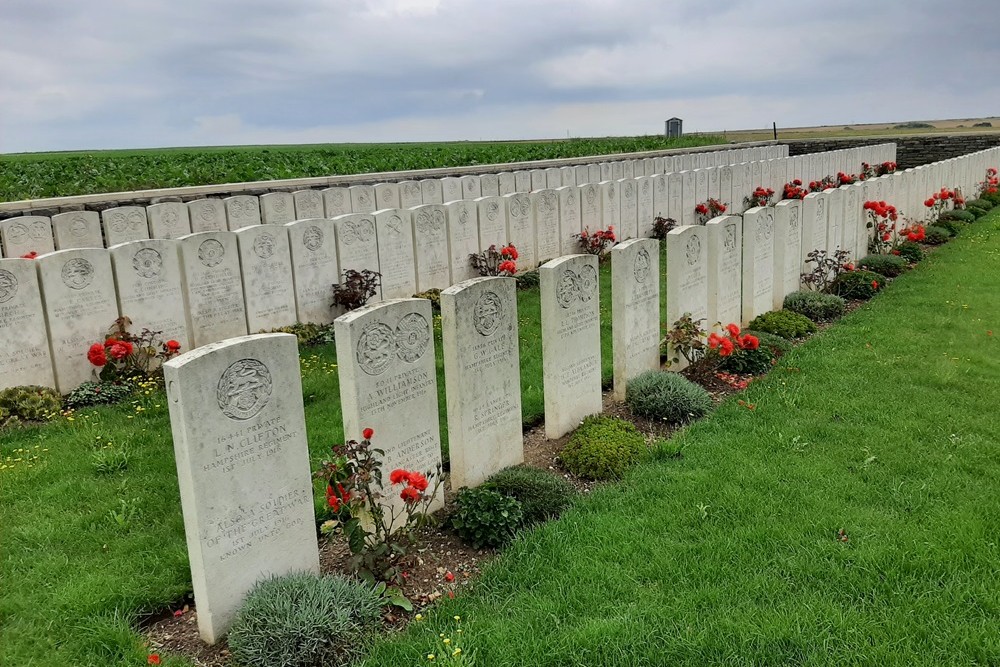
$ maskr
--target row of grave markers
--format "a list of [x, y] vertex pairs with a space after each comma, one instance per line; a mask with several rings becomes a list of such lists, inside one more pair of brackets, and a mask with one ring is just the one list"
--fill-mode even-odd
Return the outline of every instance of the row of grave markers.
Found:
[[[213, 644], [226, 631], [244, 595], [259, 578], [292, 571], [319, 571], [310, 473], [295, 337], [283, 334], [263, 334], [213, 343], [166, 362], [165, 377], [201, 636]], [[436, 471], [442, 462], [432, 312], [428, 299], [394, 299], [352, 311], [334, 320], [345, 437], [358, 437], [364, 428], [373, 428], [376, 446], [385, 451], [384, 467]], [[444, 366], [452, 488], [477, 485], [499, 469], [523, 461], [518, 322], [515, 282], [512, 278], [477, 278], [449, 287], [441, 293]], [[550, 439], [566, 435], [586, 416], [602, 411], [599, 264], [594, 255], [567, 255], [540, 266], [545, 432]], [[792, 201], [671, 231], [667, 239], [667, 313], [681, 309], [677, 297], [708, 313], [710, 270], [721, 274], [732, 265], [724, 253], [732, 250], [740, 257], [741, 296], [725, 304], [738, 315], [772, 308], [778, 235], [796, 236], [791, 222], [783, 229], [775, 222], [807, 207], [806, 202]], [[635, 238], [611, 249], [614, 382], [616, 397], [630, 378], [659, 366], [659, 241]], [[891, 194], [908, 197], [911, 190], [944, 178], [963, 188], [974, 188], [974, 178], [1000, 157], [1000, 148], [929, 166], [927, 176], [887, 180], [901, 186]], [[808, 244], [801, 235], [808, 225], [799, 219], [799, 245]], [[826, 201], [832, 193], [822, 193], [807, 201]], [[790, 254], [798, 265], [802, 250]]]
[[[107, 247], [129, 241], [150, 238], [173, 238], [205, 231], [233, 231], [257, 224], [283, 224], [299, 219], [333, 217], [349, 213], [372, 213], [381, 209], [414, 207], [423, 204], [441, 204], [453, 201], [586, 184], [783, 157], [788, 155], [787, 145], [773, 145], [541, 169], [326, 188], [322, 190], [274, 191], [260, 196], [240, 195], [224, 198], [200, 198], [185, 202], [168, 195], [161, 197], [164, 201], [147, 206], [114, 206], [98, 211], [70, 211], [47, 217], [28, 213], [0, 220], [0, 256], [19, 257], [30, 252], [39, 253], [86, 247]], [[282, 181], [275, 181], [273, 187], [281, 188]]]

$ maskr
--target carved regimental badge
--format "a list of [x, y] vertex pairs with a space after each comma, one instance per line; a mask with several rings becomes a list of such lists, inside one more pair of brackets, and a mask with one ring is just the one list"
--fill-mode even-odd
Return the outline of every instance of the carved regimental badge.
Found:
[[147, 279], [154, 278], [160, 275], [162, 267], [162, 258], [159, 252], [152, 248], [142, 248], [134, 254], [132, 263], [134, 271], [140, 276]]
[[693, 266], [701, 259], [701, 242], [699, 236], [691, 236], [686, 245], [685, 252], [688, 265]]
[[0, 303], [4, 303], [10, 300], [16, 295], [18, 287], [18, 282], [16, 276], [9, 271], [0, 269]]
[[651, 263], [648, 250], [642, 248], [636, 253], [633, 264], [633, 269], [635, 280], [639, 283], [645, 283], [649, 278], [651, 271]]
[[769, 209], [768, 211], [763, 212], [757, 226], [757, 242], [767, 241], [772, 238], [773, 230], [773, 214]]
[[268, 233], [259, 233], [255, 239], [253, 245], [254, 254], [261, 259], [268, 259], [273, 256], [275, 250], [276, 242], [275, 237]]
[[323, 230], [316, 226], [310, 226], [303, 231], [302, 242], [304, 247], [310, 251], [315, 251], [321, 247], [323, 242], [324, 236]]
[[736, 251], [736, 224], [725, 225], [725, 230], [724, 249], [728, 254]]
[[70, 234], [75, 238], [79, 239], [85, 237], [89, 231], [89, 227], [86, 219], [82, 216], [76, 216], [71, 220], [70, 227]]
[[200, 207], [199, 216], [202, 221], [207, 223], [213, 221], [216, 216], [216, 205], [212, 202], [206, 201], [201, 203]]
[[357, 242], [366, 243], [370, 241], [374, 238], [374, 224], [371, 218], [362, 218], [360, 219], [350, 220], [341, 222], [341, 229], [340, 239], [344, 244], [351, 245]]
[[489, 291], [484, 291], [480, 296], [475, 305], [473, 316], [473, 323], [476, 330], [481, 336], [489, 336], [496, 332], [501, 323], [503, 314], [503, 307], [501, 299], [495, 292]]
[[61, 273], [61, 277], [64, 284], [72, 289], [81, 290], [89, 286], [93, 282], [94, 267], [90, 262], [82, 258], [76, 258], [70, 260], [64, 264]]
[[207, 239], [199, 245], [198, 252], [199, 261], [205, 266], [211, 268], [216, 266], [222, 262], [225, 254], [225, 249], [222, 243], [215, 239]]
[[356, 359], [362, 371], [369, 375], [379, 375], [389, 368], [396, 352], [395, 336], [392, 328], [383, 323], [377, 322], [368, 325], [362, 332], [358, 340], [356, 351]]
[[556, 299], [561, 308], [567, 309], [577, 302], [587, 303], [594, 298], [597, 286], [597, 272], [593, 267], [585, 266], [577, 272], [569, 268], [565, 269], [556, 286]]
[[396, 328], [396, 335], [397, 355], [404, 361], [412, 363], [421, 358], [427, 350], [431, 335], [429, 324], [423, 316], [417, 313], [410, 313], [401, 318]]
[[247, 358], [233, 363], [222, 373], [217, 386], [217, 399], [220, 410], [231, 419], [241, 421], [254, 417], [267, 405], [272, 393], [272, 379], [268, 367], [258, 360]]

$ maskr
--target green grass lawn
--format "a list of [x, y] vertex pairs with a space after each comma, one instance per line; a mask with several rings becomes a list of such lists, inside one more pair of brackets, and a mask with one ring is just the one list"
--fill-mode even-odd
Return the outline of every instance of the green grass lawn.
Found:
[[635, 137], [584, 138], [553, 141], [537, 141], [306, 145], [185, 148], [32, 153], [0, 155], [0, 201], [173, 187], [446, 167], [452, 167], [690, 147], [726, 143], [722, 138], [714, 135], [683, 137], [669, 140], [657, 135]]
[[[670, 442], [684, 457], [663, 456], [637, 469], [624, 483], [593, 494], [567, 516], [518, 540], [466, 596], [447, 605], [433, 616], [464, 615], [466, 648], [477, 651], [480, 665], [549, 664], [553, 665], [753, 663], [942, 664], [1000, 662], [1000, 635], [994, 629], [1000, 596], [992, 577], [1000, 567], [995, 528], [1000, 480], [997, 342], [986, 330], [999, 330], [1000, 213], [993, 213], [891, 286], [887, 293], [790, 354], [768, 378], [753, 385], [744, 397], [757, 405], [752, 412], [732, 401]], [[152, 392], [125, 406], [82, 410], [70, 420], [1, 433], [0, 451], [0, 665], [142, 665], [146, 654], [132, 625], [140, 613], [161, 610], [191, 590], [168, 418], [163, 392]], [[333, 345], [302, 350], [303, 385], [311, 454], [317, 462], [342, 435]], [[542, 412], [538, 290], [519, 291], [524, 420], [533, 424]], [[417, 665], [444, 626], [433, 621], [380, 644], [371, 665]], [[602, 272], [603, 377], [610, 380], [610, 283], [607, 267]], [[98, 465], [117, 449], [127, 452], [127, 471], [103, 473]], [[850, 541], [836, 540], [842, 528]]]

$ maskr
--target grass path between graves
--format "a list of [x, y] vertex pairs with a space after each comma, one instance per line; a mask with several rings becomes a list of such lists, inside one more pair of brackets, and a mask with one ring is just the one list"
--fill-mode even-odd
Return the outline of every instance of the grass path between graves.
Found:
[[[669, 442], [682, 456], [672, 459], [666, 450], [616, 484], [597, 491], [562, 518], [518, 539], [466, 594], [443, 605], [402, 634], [383, 641], [366, 664], [376, 666], [429, 664], [427, 654], [443, 655], [438, 633], [446, 633], [482, 666], [749, 665], [999, 665], [1000, 463], [1000, 215], [995, 213], [972, 226], [874, 300], [783, 358], [778, 368], [739, 397], [755, 405], [753, 411], [731, 400]], [[452, 615], [462, 616], [463, 635], [455, 635]]]

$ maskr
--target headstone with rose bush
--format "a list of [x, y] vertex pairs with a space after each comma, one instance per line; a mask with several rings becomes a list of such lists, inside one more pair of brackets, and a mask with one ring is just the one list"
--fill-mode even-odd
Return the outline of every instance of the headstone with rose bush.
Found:
[[203, 232], [179, 238], [185, 290], [187, 296], [189, 332], [195, 347], [247, 334], [246, 312], [236, 232]]
[[0, 349], [0, 390], [21, 385], [55, 386], [54, 377], [36, 262], [32, 259], [10, 258], [0, 260], [0, 337], [5, 343]]
[[660, 294], [659, 267], [660, 243], [657, 239], [643, 238], [624, 241], [610, 250], [612, 274], [612, 316], [613, 378], [614, 398], [623, 402], [628, 381], [646, 371], [660, 369]]

